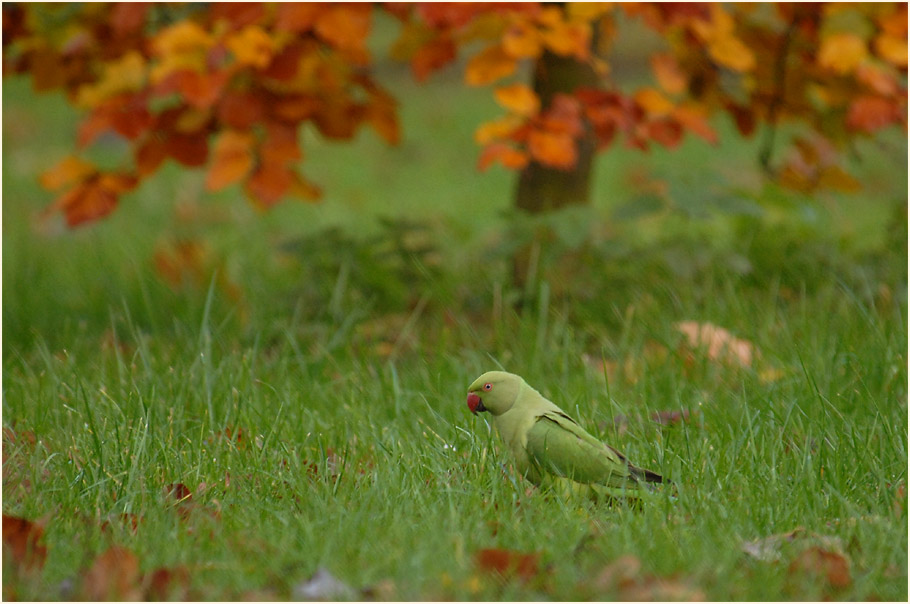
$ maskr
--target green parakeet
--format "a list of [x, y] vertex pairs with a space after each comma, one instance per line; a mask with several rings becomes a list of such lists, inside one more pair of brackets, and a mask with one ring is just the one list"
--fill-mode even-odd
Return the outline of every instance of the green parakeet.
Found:
[[500, 371], [490, 371], [477, 378], [468, 388], [467, 405], [472, 413], [490, 411], [494, 423], [504, 442], [513, 454], [518, 471], [536, 486], [555, 488], [562, 491], [625, 498], [635, 498], [642, 492], [641, 482], [669, 482], [657, 473], [634, 466], [620, 453], [591, 435], [561, 409], [530, 386], [518, 375]]

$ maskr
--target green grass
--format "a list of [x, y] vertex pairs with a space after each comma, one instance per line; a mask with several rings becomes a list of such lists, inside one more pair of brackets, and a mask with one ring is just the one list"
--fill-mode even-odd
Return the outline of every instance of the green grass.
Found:
[[[367, 132], [350, 144], [328, 144], [307, 133], [304, 172], [326, 188], [322, 205], [288, 203], [259, 215], [233, 189], [215, 197], [202, 194], [202, 175], [168, 167], [131, 196], [109, 220], [72, 233], [36, 216], [50, 200], [34, 177], [70, 147], [75, 117], [56, 97], [33, 97], [22, 80], [4, 81], [3, 333], [3, 513], [44, 522], [48, 561], [37, 578], [4, 573], [4, 594], [28, 600], [79, 597], [84, 572], [98, 553], [117, 543], [137, 554], [143, 573], [162, 567], [187, 567], [195, 599], [286, 598], [320, 566], [356, 589], [381, 585], [393, 599], [606, 599], [630, 596], [597, 578], [623, 554], [640, 559], [639, 582], [653, 576], [715, 600], [907, 599], [907, 369], [906, 140], [887, 139], [859, 147], [867, 161], [853, 166], [867, 187], [858, 196], [797, 196], [763, 187], [754, 167], [755, 142], [734, 140], [717, 149], [689, 140], [681, 151], [634, 154], [614, 148], [598, 163], [592, 209], [546, 219], [552, 235], [542, 250], [543, 267], [520, 314], [510, 310], [508, 252], [530, 228], [507, 214], [513, 178], [499, 170], [476, 174], [472, 128], [498, 113], [487, 91], [458, 87], [451, 72], [418, 87], [398, 68], [385, 64], [385, 76], [402, 101], [405, 142], [390, 150]], [[468, 414], [464, 389], [479, 373], [498, 366], [518, 373], [637, 464], [658, 470], [676, 481], [675, 499], [661, 495], [639, 512], [529, 493], [485, 418]], [[709, 321], [754, 344], [758, 357], [750, 368], [731, 367], [687, 350], [673, 324], [684, 320]], [[377, 218], [406, 216], [425, 224], [441, 263], [375, 254], [369, 237], [389, 238]], [[202, 279], [171, 289], [152, 268], [155, 249], [176, 239], [202, 240], [211, 252]], [[474, 556], [485, 547], [539, 554], [540, 572], [529, 581], [503, 580], [477, 567]], [[850, 582], [843, 589], [790, 567], [816, 541], [850, 560]], [[783, 546], [776, 561], [757, 561], [741, 551], [743, 543], [799, 528], [815, 536]], [[622, 213], [652, 179], [667, 180], [671, 193], [667, 204], [636, 218]], [[660, 427], [651, 413], [689, 410], [690, 421]], [[193, 493], [190, 505], [178, 504], [165, 490], [180, 482]], [[323, 229], [341, 225], [340, 246]], [[215, 274], [238, 286], [233, 298]], [[120, 514], [139, 519], [135, 533]]]

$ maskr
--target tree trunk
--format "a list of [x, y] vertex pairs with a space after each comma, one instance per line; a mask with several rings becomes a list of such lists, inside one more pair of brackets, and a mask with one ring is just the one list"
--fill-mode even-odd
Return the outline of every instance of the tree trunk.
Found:
[[[576, 204], [586, 204], [590, 202], [590, 180], [596, 143], [592, 128], [584, 121], [585, 132], [577, 142], [578, 160], [573, 170], [562, 170], [542, 166], [532, 160], [520, 173], [515, 196], [515, 207], [522, 211], [534, 214], [548, 211]], [[561, 57], [546, 50], [537, 61], [535, 66], [533, 88], [539, 97], [543, 107], [547, 107], [555, 95], [560, 93], [571, 94], [579, 87], [596, 87], [600, 79], [591, 66], [570, 57]], [[519, 250], [513, 260], [513, 282], [520, 290], [532, 286], [537, 274], [537, 259], [539, 255], [539, 241], [534, 241]], [[596, 47], [596, 32], [592, 37], [592, 49]]]

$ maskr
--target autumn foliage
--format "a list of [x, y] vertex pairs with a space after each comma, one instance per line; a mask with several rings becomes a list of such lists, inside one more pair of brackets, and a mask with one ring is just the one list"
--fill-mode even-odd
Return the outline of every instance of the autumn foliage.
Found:
[[[65, 159], [42, 176], [42, 184], [59, 195], [53, 204], [72, 226], [100, 218], [115, 210], [121, 195], [135, 188], [167, 161], [206, 169], [205, 186], [214, 192], [239, 183], [253, 203], [266, 209], [287, 197], [316, 201], [322, 190], [300, 171], [307, 157], [299, 134], [307, 123], [326, 139], [349, 139], [366, 125], [391, 145], [401, 138], [395, 97], [373, 77], [373, 57], [367, 43], [378, 12], [390, 13], [400, 24], [400, 35], [390, 50], [393, 57], [409, 62], [415, 78], [421, 82], [463, 54], [466, 85], [489, 86], [504, 115], [477, 127], [480, 170], [496, 164], [518, 170], [532, 162], [562, 170], [574, 169], [579, 138], [592, 131], [601, 150], [619, 142], [642, 151], [655, 144], [674, 149], [688, 132], [716, 144], [715, 113], [729, 114], [741, 136], [752, 136], [763, 123], [772, 131], [785, 121], [805, 124], [789, 158], [773, 167], [769, 148], [762, 158], [768, 173], [790, 186], [807, 191], [817, 187], [856, 188], [856, 183], [838, 164], [838, 151], [857, 138], [894, 126], [907, 126], [907, 5], [898, 3], [663, 4], [419, 3], [415, 4], [265, 3], [160, 4], [140, 3], [3, 4], [3, 72], [29, 74], [36, 91], [63, 90], [68, 101], [86, 113], [76, 132], [76, 148], [83, 150], [104, 134], [113, 133], [127, 141], [132, 154], [119, 167], [103, 169], [75, 155]], [[650, 57], [652, 83], [631, 90], [612, 78], [609, 52], [621, 19], [641, 22], [660, 36], [665, 47]], [[521, 63], [536, 61], [547, 53], [590, 64], [600, 76], [599, 86], [565, 91], [544, 103], [519, 76]]]

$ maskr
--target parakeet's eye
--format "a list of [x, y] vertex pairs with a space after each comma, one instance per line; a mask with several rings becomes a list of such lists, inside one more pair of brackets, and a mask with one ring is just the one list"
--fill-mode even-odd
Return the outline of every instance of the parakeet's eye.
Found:
[[491, 383], [487, 383], [483, 385], [483, 390], [487, 391], [491, 391], [493, 386]]

